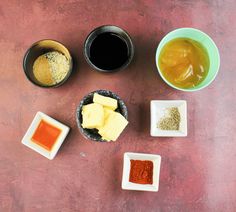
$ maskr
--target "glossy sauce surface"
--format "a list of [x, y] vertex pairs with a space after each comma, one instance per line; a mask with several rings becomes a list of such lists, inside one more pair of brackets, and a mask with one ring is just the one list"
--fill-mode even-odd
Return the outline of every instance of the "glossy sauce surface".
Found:
[[54, 126], [43, 120], [41, 120], [37, 128], [32, 137], [32, 141], [45, 149], [49, 151], [51, 151], [59, 136], [61, 132], [61, 130]]
[[90, 49], [90, 53], [89, 58], [94, 65], [101, 69], [107, 70], [111, 70], [119, 68], [124, 64], [125, 64], [129, 57], [129, 54], [128, 47], [125, 41], [120, 36], [113, 33], [107, 32], [106, 32], [99, 35], [95, 38], [91, 44]]
[[163, 74], [166, 80], [170, 82], [177, 87], [182, 88], [192, 88], [196, 86], [202, 82], [206, 77], [209, 70], [209, 57], [207, 52], [203, 45], [196, 41], [188, 38], [178, 38], [168, 42], [161, 51], [158, 61], [161, 73]]

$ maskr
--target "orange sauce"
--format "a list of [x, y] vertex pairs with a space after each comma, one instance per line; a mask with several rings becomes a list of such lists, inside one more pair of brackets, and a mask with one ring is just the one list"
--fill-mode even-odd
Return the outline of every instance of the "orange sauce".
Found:
[[206, 77], [208, 73], [210, 64], [208, 55], [207, 51], [203, 45], [197, 41], [187, 38], [178, 38], [170, 41], [165, 45], [161, 51], [158, 62], [159, 64], [160, 70], [166, 79], [170, 82], [177, 87], [182, 88], [192, 88], [200, 84]]
[[61, 132], [61, 130], [54, 126], [50, 124], [43, 120], [41, 120], [37, 128], [32, 137], [32, 141], [45, 149], [49, 151], [51, 151], [59, 136]]

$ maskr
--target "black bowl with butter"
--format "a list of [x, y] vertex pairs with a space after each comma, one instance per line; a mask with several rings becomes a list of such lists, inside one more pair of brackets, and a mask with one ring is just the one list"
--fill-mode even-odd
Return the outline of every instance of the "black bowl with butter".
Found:
[[127, 119], [128, 119], [128, 111], [126, 106], [124, 102], [120, 98], [119, 96], [112, 92], [108, 90], [96, 90], [86, 95], [81, 101], [76, 111], [76, 119], [78, 127], [82, 135], [87, 139], [99, 142], [106, 142], [106, 140], [102, 139], [101, 135], [98, 134], [98, 130], [96, 129], [87, 129], [82, 127], [82, 123], [83, 119], [82, 114], [82, 108], [83, 106], [88, 104], [93, 103], [93, 99], [94, 93], [97, 93], [101, 95], [106, 97], [110, 97], [116, 99], [118, 103], [118, 107], [115, 111], [120, 113], [122, 115]]
[[[73, 68], [73, 60], [71, 55], [69, 51], [64, 45], [57, 41], [49, 39], [44, 39], [46, 40], [41, 40], [34, 43], [26, 52], [23, 61], [23, 66], [24, 72], [29, 81], [35, 85], [45, 88], [57, 87], [60, 86], [65, 83], [70, 76], [72, 72]], [[66, 75], [61, 81], [56, 83], [52, 85], [48, 85], [41, 82], [37, 80], [38, 79], [34, 76], [33, 69], [34, 63], [38, 57], [45, 54], [49, 52], [54, 52], [52, 51], [60, 53], [65, 56], [69, 63], [69, 69]]]

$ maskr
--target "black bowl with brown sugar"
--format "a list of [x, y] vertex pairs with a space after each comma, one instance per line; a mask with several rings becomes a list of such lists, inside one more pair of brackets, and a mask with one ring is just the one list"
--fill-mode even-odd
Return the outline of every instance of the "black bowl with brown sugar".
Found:
[[47, 39], [45, 40], [41, 40], [35, 43], [29, 48], [25, 54], [23, 61], [23, 68], [26, 75], [29, 80], [34, 84], [41, 87], [47, 88], [60, 86], [65, 83], [70, 76], [72, 72], [73, 68], [73, 60], [71, 54], [65, 46], [59, 42], [54, 40]]

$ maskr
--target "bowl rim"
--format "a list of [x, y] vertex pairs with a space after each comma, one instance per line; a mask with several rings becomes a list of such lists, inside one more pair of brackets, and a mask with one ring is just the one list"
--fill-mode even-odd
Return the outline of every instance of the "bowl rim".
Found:
[[101, 89], [97, 89], [99, 90], [95, 90], [83, 96], [76, 108], [76, 112], [75, 115], [77, 126], [79, 130], [83, 137], [87, 140], [98, 142], [110, 143], [105, 140], [101, 138], [102, 139], [96, 139], [87, 137], [82, 130], [83, 129], [81, 125], [82, 124], [79, 119], [79, 115], [77, 114], [81, 113], [83, 104], [82, 103], [88, 96], [94, 94], [94, 93], [103, 92], [101, 91], [109, 92], [115, 95], [117, 98], [116, 100], [120, 101], [124, 106], [126, 113], [127, 114], [122, 114], [127, 120], [128, 118], [128, 109], [125, 103], [120, 97], [120, 96], [113, 92], [109, 90]]
[[[69, 78], [71, 75], [73, 71], [74, 61], [73, 63], [73, 58], [68, 48], [62, 43], [56, 40], [52, 39], [42, 39], [33, 43], [26, 51], [24, 55], [22, 64], [25, 75], [30, 82], [35, 85], [42, 88], [55, 88], [60, 86], [66, 82]], [[28, 73], [27, 69], [26, 68], [27, 58], [31, 49], [36, 45], [41, 42], [43, 42], [44, 41], [52, 41], [61, 45], [68, 51], [70, 58], [70, 67], [68, 72], [64, 79], [58, 83], [57, 83], [53, 85], [47, 85], [39, 84], [32, 80]]]
[[[207, 34], [204, 32], [196, 28], [186, 27], [182, 27], [184, 28], [178, 28], [173, 30], [169, 32], [163, 37], [159, 43], [157, 49], [156, 47], [155, 60], [156, 66], [159, 74], [166, 84], [167, 84], [171, 87], [177, 90], [188, 92], [192, 92], [201, 90], [206, 87], [210, 85], [215, 79], [219, 71], [220, 65], [220, 57], [219, 50], [213, 39]], [[212, 78], [209, 82], [202, 86], [198, 88], [189, 88], [191, 89], [185, 88], [180, 88], [174, 85], [166, 79], [165, 78], [161, 72], [160, 69], [158, 61], [158, 57], [160, 53], [161, 51], [160, 45], [164, 43], [165, 46], [166, 42], [164, 40], [172, 34], [176, 33], [178, 31], [186, 31], [184, 30], [194, 31], [203, 35], [208, 39], [209, 39], [211, 43], [212, 43], [216, 50], [217, 57], [218, 63], [217, 69]], [[158, 53], [159, 51], [159, 54]]]
[[[111, 25], [107, 24], [109, 25], [102, 25], [93, 29], [87, 36], [84, 42], [83, 49], [83, 53], [85, 58], [87, 62], [93, 69], [94, 70], [104, 73], [113, 73], [124, 69], [128, 67], [128, 66], [131, 62], [134, 56], [134, 54], [135, 48], [133, 43], [131, 37], [127, 31], [115, 25]], [[109, 70], [106, 69], [102, 69], [93, 64], [90, 60], [87, 53], [87, 47], [89, 38], [97, 31], [104, 28], [110, 28], [110, 27], [119, 29], [120, 30], [126, 35], [131, 47], [130, 50], [130, 55], [126, 62], [120, 67], [119, 67], [115, 69]]]

